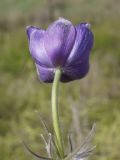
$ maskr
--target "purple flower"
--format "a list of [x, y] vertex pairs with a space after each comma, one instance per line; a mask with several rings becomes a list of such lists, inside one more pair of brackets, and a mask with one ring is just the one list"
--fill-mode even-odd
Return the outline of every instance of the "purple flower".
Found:
[[32, 26], [28, 26], [27, 28], [27, 32], [29, 43], [29, 48], [31, 55], [35, 62], [39, 78], [44, 82], [52, 82], [54, 78], [55, 69], [60, 68], [62, 72], [61, 78], [61, 82], [67, 82], [78, 79], [82, 78], [88, 73], [89, 67], [89, 57], [91, 49], [93, 45], [93, 35], [89, 28], [91, 26], [87, 23], [81, 23], [75, 26], [73, 26], [71, 22], [62, 18], [60, 18], [49, 26], [47, 30], [45, 30]]

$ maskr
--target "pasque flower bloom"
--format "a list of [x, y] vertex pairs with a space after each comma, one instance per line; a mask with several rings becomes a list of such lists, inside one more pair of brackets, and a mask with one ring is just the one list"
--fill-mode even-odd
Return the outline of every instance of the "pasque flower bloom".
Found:
[[44, 82], [52, 82], [54, 78], [55, 69], [60, 68], [62, 72], [61, 78], [61, 82], [67, 82], [78, 79], [82, 78], [88, 73], [89, 67], [89, 57], [91, 49], [93, 45], [93, 35], [91, 31], [90, 30], [90, 25], [87, 23], [81, 23], [75, 26], [73, 26], [71, 22], [65, 19], [61, 18], [59, 18], [59, 19], [50, 25], [47, 30], [45, 30], [32, 26], [28, 26], [27, 28], [27, 32], [29, 43], [29, 48], [31, 55], [35, 62], [39, 78]]

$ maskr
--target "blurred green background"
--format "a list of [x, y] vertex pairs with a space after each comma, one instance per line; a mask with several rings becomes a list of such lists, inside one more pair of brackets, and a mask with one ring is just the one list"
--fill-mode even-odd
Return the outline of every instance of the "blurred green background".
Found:
[[50, 22], [60, 17], [63, 17], [71, 20], [74, 25], [84, 21], [91, 23], [91, 28], [94, 33], [95, 38], [95, 42], [90, 61], [91, 67], [90, 71], [87, 77], [82, 80], [76, 81], [66, 84], [61, 84], [60, 95], [60, 112], [62, 125], [65, 137], [67, 136], [67, 132], [71, 132], [76, 141], [75, 145], [78, 145], [91, 128], [94, 121], [97, 125], [95, 135], [92, 143], [97, 145], [95, 152], [90, 158], [92, 160], [120, 160], [120, 17], [120, 0], [41, 0], [1, 0], [0, 3], [0, 160], [18, 160], [35, 159], [25, 149], [22, 144], [22, 139], [37, 153], [45, 154], [43, 147], [43, 143], [39, 135], [44, 132], [39, 119], [39, 114], [41, 115], [49, 127], [52, 128], [51, 117], [50, 95], [51, 93], [51, 84], [44, 84], [38, 81], [34, 64], [29, 54], [27, 38], [25, 29], [27, 25], [37, 25], [35, 26], [46, 28]]

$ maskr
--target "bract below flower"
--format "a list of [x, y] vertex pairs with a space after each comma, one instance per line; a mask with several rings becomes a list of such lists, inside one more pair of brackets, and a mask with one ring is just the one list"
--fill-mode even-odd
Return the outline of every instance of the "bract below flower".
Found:
[[93, 35], [91, 31], [88, 23], [81, 23], [76, 26], [73, 26], [71, 22], [62, 18], [59, 18], [59, 19], [50, 25], [47, 30], [45, 30], [32, 26], [28, 26], [27, 28], [27, 32], [29, 43], [29, 48], [31, 55], [33, 58], [35, 62], [39, 79], [43, 81], [44, 82], [53, 82], [55, 70], [56, 68], [60, 68], [62, 72], [61, 78], [61, 82], [68, 82], [74, 80], [83, 78], [88, 72], [89, 68], [89, 57], [93, 44]]

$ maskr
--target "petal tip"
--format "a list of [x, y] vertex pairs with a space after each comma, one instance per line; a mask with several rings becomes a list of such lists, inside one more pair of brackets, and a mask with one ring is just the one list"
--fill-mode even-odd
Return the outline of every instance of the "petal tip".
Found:
[[31, 27], [31, 25], [27, 26], [26, 25], [26, 30], [29, 30]]
[[30, 40], [30, 36], [32, 31], [33, 26], [30, 26], [30, 25], [26, 27], [26, 30], [29, 41]]
[[40, 29], [34, 26], [29, 25], [29, 26], [26, 27], [26, 31], [28, 36], [29, 41], [30, 39], [31, 34], [34, 30], [38, 29]]
[[27, 28], [26, 29], [27, 33], [29, 33], [31, 29], [32, 30], [34, 27], [30, 25], [25, 27]]
[[66, 19], [62, 17], [58, 17], [60, 18], [55, 22], [59, 23], [63, 23], [65, 25], [71, 25], [72, 23]]
[[27, 27], [26, 25], [26, 30], [35, 29], [40, 29], [38, 27], [30, 25], [28, 25]]
[[85, 25], [89, 30], [91, 28], [91, 24], [90, 23], [86, 23]]

